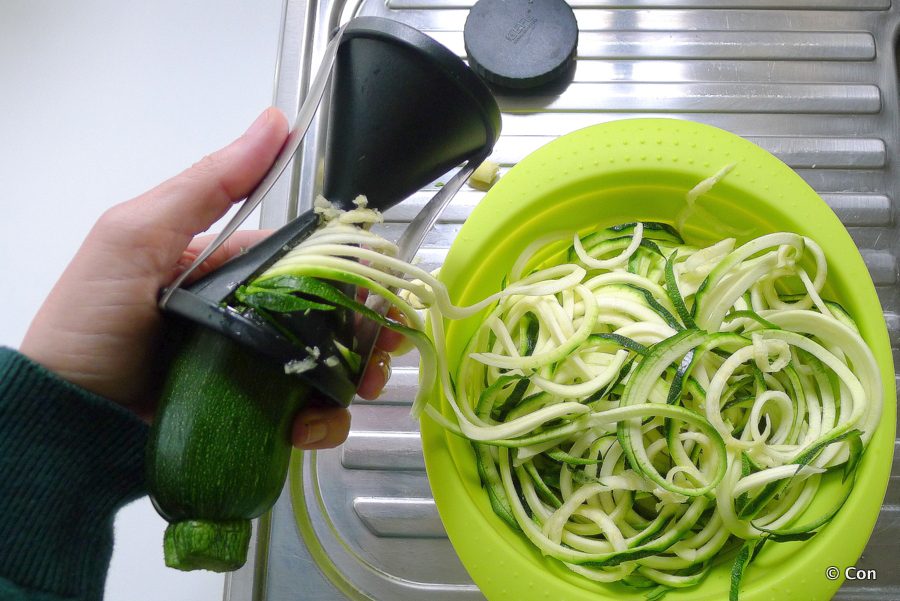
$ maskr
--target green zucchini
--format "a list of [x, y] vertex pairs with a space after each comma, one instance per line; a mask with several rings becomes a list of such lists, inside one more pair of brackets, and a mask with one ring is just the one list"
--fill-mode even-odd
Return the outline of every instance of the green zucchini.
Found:
[[147, 482], [152, 502], [161, 515], [170, 522], [164, 537], [165, 565], [182, 570], [203, 569], [222, 572], [239, 568], [246, 560], [252, 522], [271, 507], [283, 488], [291, 450], [290, 432], [293, 416], [303, 406], [308, 389], [299, 378], [285, 374], [281, 364], [245, 350], [241, 344], [202, 326], [192, 326], [178, 346], [162, 393], [156, 419], [152, 426], [147, 451]]
[[[840, 467], [843, 479], [851, 481], [882, 404], [876, 365], [846, 310], [819, 295], [827, 269], [814, 242], [792, 233], [763, 235], [731, 251], [734, 242], [698, 249], [667, 238], [671, 232], [628, 224], [574, 238], [571, 247], [554, 252], [585, 268], [581, 281], [551, 290], [502, 297], [477, 327], [460, 360], [455, 383], [442, 376], [444, 396], [457, 419], [448, 419], [433, 405], [425, 412], [450, 432], [468, 438], [492, 471], [478, 470], [496, 513], [515, 527], [544, 555], [593, 580], [653, 588], [650, 597], [698, 584], [724, 553], [736, 553], [731, 594], [736, 597], [744, 571], [764, 541], [806, 540], [833, 518], [841, 504], [799, 528], [793, 524], [811, 505], [824, 472]], [[520, 316], [526, 312], [539, 322], [537, 344], [522, 353]], [[802, 275], [805, 295], [770, 294], [774, 279], [788, 283]], [[489, 411], [516, 385], [531, 380], [506, 413]], [[557, 278], [560, 267], [548, 261], [527, 274], [531, 286], [541, 277]], [[805, 248], [816, 262], [815, 281], [799, 269]], [[618, 372], [601, 387], [584, 387], [612, 369]], [[522, 284], [515, 274], [504, 285], [504, 292]], [[433, 330], [442, 334], [441, 321], [433, 316]], [[505, 501], [500, 511], [492, 500], [502, 494]]]

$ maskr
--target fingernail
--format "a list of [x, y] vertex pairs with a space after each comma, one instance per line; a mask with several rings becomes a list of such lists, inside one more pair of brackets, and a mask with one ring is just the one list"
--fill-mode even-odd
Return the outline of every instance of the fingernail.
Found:
[[327, 425], [321, 421], [318, 421], [306, 424], [306, 436], [303, 442], [304, 445], [314, 444], [323, 440], [326, 438], [328, 431]]
[[392, 373], [392, 370], [389, 356], [380, 360], [379, 365], [383, 373], [385, 382], [389, 380]]
[[267, 108], [262, 114], [260, 114], [257, 118], [246, 131], [245, 135], [251, 135], [262, 129], [268, 122], [270, 118], [270, 112]]
[[[377, 364], [383, 375], [385, 385], [388, 381], [392, 373], [390, 360], [390, 356], [386, 353], [379, 352], [380, 356], [377, 362]], [[378, 393], [378, 398], [385, 392], [383, 386]]]
[[398, 310], [392, 308], [388, 315], [389, 318], [407, 327], [410, 327], [409, 318], [408, 320], [407, 316]]

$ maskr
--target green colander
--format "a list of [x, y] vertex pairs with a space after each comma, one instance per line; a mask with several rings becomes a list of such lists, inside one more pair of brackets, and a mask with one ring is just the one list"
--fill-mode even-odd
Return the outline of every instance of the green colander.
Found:
[[[892, 357], [881, 307], [868, 271], [855, 245], [835, 214], [797, 174], [769, 153], [736, 135], [706, 125], [670, 119], [631, 119], [594, 126], [566, 135], [530, 154], [499, 181], [471, 214], [450, 250], [440, 274], [456, 304], [469, 304], [497, 291], [520, 252], [537, 237], [553, 232], [582, 230], [638, 220], [679, 223], [688, 243], [708, 243], [731, 236], [740, 242], [773, 231], [792, 231], [811, 237], [823, 246], [830, 268], [825, 294], [841, 302], [856, 320], [864, 338], [875, 353], [883, 377], [885, 405], [882, 419], [861, 463], [855, 487], [839, 514], [810, 541], [767, 545], [747, 571], [741, 589], [741, 601], [824, 601], [832, 597], [843, 579], [829, 580], [825, 571], [836, 566], [841, 573], [858, 559], [875, 525], [889, 478], [894, 448], [896, 405]], [[453, 546], [476, 584], [490, 601], [619, 601], [644, 599], [644, 593], [623, 586], [595, 583], [573, 573], [555, 560], [545, 557], [524, 538], [495, 516], [477, 473], [470, 443], [446, 432], [425, 416], [421, 425], [426, 466], [436, 504]], [[725, 555], [700, 586], [668, 594], [666, 601], [725, 601], [728, 595], [732, 558]], [[477, 325], [475, 318], [448, 323], [447, 348], [451, 373], [455, 373], [462, 350]], [[686, 212], [685, 193], [699, 182], [732, 163], [735, 169]], [[810, 513], [833, 506], [837, 499], [837, 486], [824, 486]], [[442, 412], [453, 420], [451, 408], [441, 399]]]

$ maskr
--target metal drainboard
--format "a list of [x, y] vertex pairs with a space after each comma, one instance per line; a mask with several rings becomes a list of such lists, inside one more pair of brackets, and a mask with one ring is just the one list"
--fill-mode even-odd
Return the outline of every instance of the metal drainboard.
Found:
[[[895, 358], [899, 365], [900, 312], [898, 212], [894, 202], [900, 195], [897, 65], [896, 44], [900, 10], [887, 0], [573, 0], [580, 31], [577, 67], [571, 84], [538, 97], [500, 97], [504, 133], [492, 157], [506, 170], [528, 153], [558, 136], [595, 123], [636, 116], [665, 116], [695, 120], [728, 129], [759, 144], [791, 166], [817, 190], [846, 225], [863, 254], [885, 309]], [[355, 403], [351, 436], [342, 448], [303, 456], [306, 534], [301, 535], [287, 489], [269, 516], [258, 523], [254, 553], [247, 566], [226, 579], [227, 601], [331, 601], [347, 599], [390, 601], [474, 601], [484, 599], [457, 559], [440, 523], [425, 474], [417, 425], [407, 415], [416, 384], [416, 355], [398, 359], [390, 384], [379, 401]], [[288, 115], [295, 114], [331, 29], [354, 15], [383, 15], [411, 24], [463, 55], [462, 30], [470, 3], [466, 0], [364, 0], [356, 4], [333, 0], [286, 0], [275, 101]], [[875, 582], [847, 582], [836, 599], [843, 601], [900, 600], [900, 445], [898, 441], [890, 487], [873, 537], [857, 567], [878, 571]], [[320, 121], [314, 126], [296, 163], [263, 206], [262, 226], [276, 227], [309, 205], [318, 186], [322, 133]], [[484, 194], [468, 189], [461, 191], [429, 237], [419, 257], [427, 268], [439, 267], [462, 222]], [[395, 237], [437, 188], [430, 186], [387, 214], [382, 233]]]

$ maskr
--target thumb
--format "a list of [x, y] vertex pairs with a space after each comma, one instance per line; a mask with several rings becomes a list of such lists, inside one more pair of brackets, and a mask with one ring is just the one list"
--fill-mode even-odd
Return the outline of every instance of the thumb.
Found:
[[269, 108], [261, 114], [246, 132], [229, 145], [205, 157], [188, 169], [140, 196], [111, 209], [105, 217], [108, 225], [120, 234], [138, 235], [146, 247], [158, 251], [157, 259], [161, 268], [171, 269], [195, 235], [206, 230], [226, 213], [233, 203], [247, 196], [265, 175], [284, 143], [288, 132], [287, 120], [277, 108]]
[[170, 229], [191, 237], [207, 229], [229, 209], [233, 203], [247, 196], [267, 172], [284, 143], [288, 128], [286, 120], [277, 108], [269, 108], [261, 114], [243, 135], [229, 145], [205, 157], [188, 169], [138, 198], [136, 202], [144, 213], [147, 225]]

